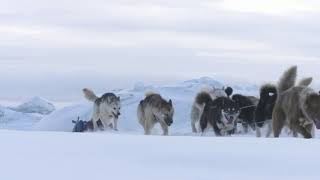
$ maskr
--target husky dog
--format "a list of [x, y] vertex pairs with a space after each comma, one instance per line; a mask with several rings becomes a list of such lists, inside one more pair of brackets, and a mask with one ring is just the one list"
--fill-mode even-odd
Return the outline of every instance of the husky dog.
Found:
[[312, 78], [307, 78], [303, 80], [296, 86], [294, 86], [296, 80], [297, 72], [297, 66], [293, 66], [286, 71], [280, 80], [278, 86], [278, 97], [275, 105], [273, 111], [273, 129], [274, 137], [279, 137], [279, 136], [283, 127], [286, 123], [293, 132], [297, 137], [297, 133], [301, 134], [305, 138], [312, 138], [314, 135], [314, 123], [317, 129], [320, 129], [320, 94], [307, 86], [312, 82]]
[[210, 99], [209, 99], [205, 105], [203, 112], [200, 119], [200, 125], [202, 133], [210, 126], [213, 127], [214, 133], [215, 131], [216, 136], [221, 136], [230, 135], [234, 133], [236, 120], [239, 114], [239, 109], [237, 105], [234, 101], [227, 97], [219, 97], [214, 100]]
[[261, 137], [261, 128], [267, 127], [266, 137], [270, 137], [270, 136], [272, 132], [272, 114], [275, 102], [276, 102], [277, 96], [277, 89], [275, 85], [271, 84], [264, 84], [260, 89], [260, 99], [256, 108], [255, 113], [255, 120], [254, 120], [256, 124], [256, 135], [257, 137]]
[[252, 98], [238, 94], [234, 94], [232, 97], [232, 100], [236, 102], [237, 105], [240, 109], [240, 113], [238, 117], [238, 121], [241, 123], [244, 130], [244, 134], [248, 132], [248, 126], [250, 126], [252, 130], [255, 130], [256, 128], [254, 120], [254, 115], [256, 108], [256, 104], [253, 103], [251, 99]]
[[199, 127], [200, 118], [201, 116], [206, 103], [210, 100], [213, 100], [217, 98], [218, 97], [225, 97], [227, 96], [226, 92], [222, 89], [215, 88], [211, 89], [210, 89], [206, 88], [208, 89], [203, 89], [197, 94], [194, 102], [192, 106], [191, 115], [191, 122], [192, 132], [195, 133], [200, 132], [200, 125]]
[[109, 127], [112, 126], [114, 130], [118, 131], [117, 126], [118, 119], [120, 115], [120, 107], [121, 109], [120, 101], [120, 97], [117, 97], [115, 94], [111, 93], [107, 93], [105, 94], [101, 97], [100, 98], [95, 95], [94, 92], [89, 89], [86, 88], [82, 90], [84, 94], [86, 99], [95, 103], [94, 104], [92, 119], [93, 127], [94, 131], [99, 129], [98, 125], [98, 121], [100, 120], [105, 130]]
[[167, 103], [167, 101], [163, 99], [160, 95], [152, 92], [148, 92], [150, 93], [146, 93], [146, 96], [144, 100], [140, 101], [139, 106], [138, 104], [137, 114], [139, 121], [139, 123], [143, 126], [145, 135], [150, 135], [153, 127], [156, 123], [160, 123], [161, 127], [163, 131], [163, 135], [167, 136], [168, 134], [168, 128], [173, 122], [174, 110], [171, 99]]

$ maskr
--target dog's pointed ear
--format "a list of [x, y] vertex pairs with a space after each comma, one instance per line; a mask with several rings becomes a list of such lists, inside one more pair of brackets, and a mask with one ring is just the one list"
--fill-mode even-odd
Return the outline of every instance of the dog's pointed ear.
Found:
[[168, 103], [169, 103], [170, 106], [172, 106], [172, 100], [170, 99]]
[[118, 95], [117, 100], [120, 101], [120, 96], [119, 97]]

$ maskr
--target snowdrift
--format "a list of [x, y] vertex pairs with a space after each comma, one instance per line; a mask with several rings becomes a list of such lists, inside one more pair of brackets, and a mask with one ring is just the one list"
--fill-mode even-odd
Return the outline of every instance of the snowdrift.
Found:
[[13, 129], [26, 130], [30, 130], [33, 126], [35, 124], [42, 119], [43, 116], [39, 114], [29, 113], [24, 113], [15, 111], [7, 107], [0, 106], [0, 129]]
[[27, 101], [16, 107], [8, 107], [0, 106], [0, 129], [9, 129], [24, 130], [28, 130], [32, 129], [33, 125], [40, 121], [44, 116], [45, 115], [49, 114], [55, 110], [55, 106], [53, 104], [46, 100], [42, 98], [38, 97], [34, 97]]
[[16, 107], [12, 108], [13, 110], [24, 113], [36, 113], [45, 115], [49, 114], [55, 110], [55, 106], [50, 102], [47, 100], [40, 97], [33, 97], [33, 98]]

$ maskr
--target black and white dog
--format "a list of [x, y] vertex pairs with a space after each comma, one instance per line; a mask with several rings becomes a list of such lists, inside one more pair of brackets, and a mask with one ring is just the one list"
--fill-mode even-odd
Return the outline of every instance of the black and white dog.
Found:
[[248, 133], [248, 126], [249, 128], [249, 125], [252, 130], [256, 130], [256, 125], [254, 117], [255, 117], [256, 105], [253, 101], [252, 98], [254, 97], [250, 97], [239, 94], [235, 94], [232, 96], [232, 100], [235, 101], [240, 110], [240, 113], [238, 117], [237, 123], [241, 124], [243, 128], [244, 132], [244, 133]]
[[219, 97], [214, 100], [210, 99], [209, 99], [206, 104], [200, 119], [200, 126], [202, 133], [210, 126], [212, 127], [216, 135], [217, 136], [221, 136], [230, 135], [234, 133], [236, 120], [239, 114], [239, 108], [235, 102], [231, 99], [227, 97]]
[[261, 87], [260, 92], [260, 99], [255, 112], [255, 122], [257, 127], [256, 134], [257, 137], [261, 137], [261, 131], [260, 129], [266, 126], [267, 126], [267, 130], [266, 137], [270, 136], [272, 132], [272, 120], [271, 122], [272, 117], [273, 109], [277, 99], [277, 87], [274, 85], [270, 84], [266, 84]]
[[256, 129], [254, 118], [256, 107], [259, 100], [256, 98], [252, 96], [246, 96], [239, 94], [235, 94], [233, 95], [232, 96], [233, 90], [231, 87], [228, 87], [224, 89], [228, 97], [230, 98], [236, 103], [240, 110], [240, 114], [239, 115], [236, 123], [235, 124], [235, 128], [237, 128], [237, 125], [238, 123], [242, 125], [245, 134], [246, 132], [247, 134], [248, 130], [249, 125], [253, 131], [254, 130]]

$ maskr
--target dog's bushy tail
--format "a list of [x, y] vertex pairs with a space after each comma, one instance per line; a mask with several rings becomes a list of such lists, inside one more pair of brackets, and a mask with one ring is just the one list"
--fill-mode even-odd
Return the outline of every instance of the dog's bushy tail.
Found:
[[308, 77], [308, 78], [301, 79], [298, 84], [298, 86], [304, 86], [308, 87], [312, 82], [313, 78], [312, 77]]
[[200, 105], [205, 104], [212, 100], [212, 99], [209, 93], [204, 91], [202, 91], [198, 93], [196, 97], [195, 102]]
[[93, 91], [87, 88], [84, 88], [83, 91], [85, 98], [89, 100], [90, 101], [95, 102], [98, 98]]
[[278, 85], [278, 93], [281, 93], [287, 90], [295, 85], [297, 74], [297, 66], [293, 66], [291, 67], [287, 70], [284, 73], [280, 79]]

